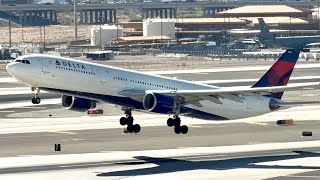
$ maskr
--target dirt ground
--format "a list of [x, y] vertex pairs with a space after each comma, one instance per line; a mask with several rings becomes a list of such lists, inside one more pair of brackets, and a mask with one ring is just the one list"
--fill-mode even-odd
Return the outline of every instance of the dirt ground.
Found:
[[[43, 30], [44, 28], [42, 27], [41, 26], [41, 31], [39, 26], [35, 27], [27, 27], [17, 26], [11, 28], [11, 41], [13, 45], [15, 45], [25, 43], [36, 43], [34, 44], [42, 43], [44, 38]], [[70, 41], [74, 40], [74, 26], [68, 25], [53, 25], [49, 26], [46, 26], [45, 29], [45, 37], [46, 44], [55, 43], [59, 43], [64, 44]], [[89, 39], [90, 37], [90, 29], [94, 26], [92, 25], [79, 25], [78, 28], [78, 39]], [[7, 27], [1, 27], [0, 30], [0, 44], [10, 43], [9, 42], [9, 28]]]
[[[224, 59], [220, 60], [216, 59], [214, 60], [206, 58], [200, 57], [194, 57], [190, 56], [182, 57], [162, 57], [151, 55], [141, 55], [137, 56], [115, 56], [114, 59], [105, 61], [95, 61], [89, 60], [83, 57], [79, 58], [73, 58], [86, 61], [108, 65], [123, 68], [135, 70], [148, 71], [178, 70], [185, 69], [206, 69], [219, 68], [241, 66], [251, 66], [271, 65], [275, 62], [274, 59], [266, 59], [268, 60], [260, 59], [253, 59], [249, 60], [243, 59]], [[0, 76], [9, 76], [5, 69], [6, 64], [0, 64]], [[303, 59], [300, 59], [297, 64], [314, 63], [320, 63], [320, 62], [315, 60], [311, 60], [307, 61]], [[59, 55], [54, 53], [53, 53], [53, 55]]]

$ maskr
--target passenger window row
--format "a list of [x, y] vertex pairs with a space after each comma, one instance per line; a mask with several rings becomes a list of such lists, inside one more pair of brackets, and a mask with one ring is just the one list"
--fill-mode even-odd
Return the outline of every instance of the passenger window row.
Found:
[[[134, 80], [130, 80], [131, 83], [133, 83], [147, 85], [155, 87], [166, 88], [166, 89], [177, 90], [177, 88], [175, 88], [167, 86], [157, 84], [153, 83], [149, 83], [141, 81]], [[128, 81], [128, 79], [119, 77], [113, 77], [114, 80], [127, 81]]]
[[95, 73], [81, 70], [70, 68], [63, 67], [57, 66], [55, 67], [58, 69], [60, 69], [70, 71], [82, 73], [86, 74], [95, 75]]

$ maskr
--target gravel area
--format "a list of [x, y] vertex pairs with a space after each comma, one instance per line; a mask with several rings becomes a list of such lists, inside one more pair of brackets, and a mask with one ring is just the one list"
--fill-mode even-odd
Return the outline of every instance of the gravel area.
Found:
[[[35, 44], [43, 42], [43, 27], [41, 27], [41, 35], [40, 32], [40, 28], [39, 26], [35, 27], [23, 27], [23, 32], [21, 26], [16, 26], [18, 27], [12, 27], [11, 32], [11, 38], [12, 44], [20, 44], [24, 42], [25, 43], [35, 43]], [[74, 27], [69, 25], [53, 25], [51, 26], [46, 26], [45, 37], [46, 35], [46, 44], [55, 43], [60, 43], [62, 44], [74, 40]], [[89, 39], [90, 37], [90, 30], [92, 26], [93, 25], [79, 25], [78, 28], [78, 39]], [[8, 43], [9, 41], [9, 31], [8, 27], [3, 27], [1, 28], [0, 29], [0, 44]]]
[[[205, 69], [225, 67], [248, 66], [253, 66], [270, 65], [270, 66], [274, 63], [274, 59], [266, 59], [268, 60], [260, 59], [253, 59], [249, 60], [243, 59], [235, 59], [209, 60], [208, 58], [198, 57], [188, 57], [190, 56], [184, 57], [162, 57], [150, 55], [140, 55], [138, 56], [115, 56], [114, 60], [102, 61], [93, 61], [83, 58], [75, 58], [81, 60], [103, 64], [124, 68], [136, 70], [148, 71], [155, 70], [159, 71], [164, 70], [194, 69]], [[0, 64], [0, 76], [9, 76], [5, 70], [5, 64]], [[320, 62], [315, 60], [311, 60], [307, 61], [302, 59], [298, 61], [298, 64], [313, 63], [320, 63]]]

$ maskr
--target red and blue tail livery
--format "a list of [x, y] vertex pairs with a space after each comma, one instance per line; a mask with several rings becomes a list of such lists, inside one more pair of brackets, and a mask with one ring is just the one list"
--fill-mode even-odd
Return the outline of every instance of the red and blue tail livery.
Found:
[[[253, 87], [262, 87], [281, 86], [286, 86], [293, 71], [295, 65], [299, 57], [300, 51], [294, 50], [287, 50], [274, 64], [262, 77], [257, 83], [252, 86]], [[283, 92], [280, 92], [276, 93], [271, 93], [271, 96], [278, 99], [281, 99]]]

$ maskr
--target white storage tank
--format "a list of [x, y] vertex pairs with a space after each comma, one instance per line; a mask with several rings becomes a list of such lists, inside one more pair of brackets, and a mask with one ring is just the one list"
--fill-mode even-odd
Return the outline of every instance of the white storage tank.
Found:
[[[106, 44], [111, 42], [112, 39], [123, 36], [123, 27], [118, 25], [118, 27], [115, 25], [98, 25], [91, 28], [90, 36], [91, 38], [91, 45], [94, 46], [98, 46]], [[101, 43], [100, 41], [101, 39]]]
[[156, 19], [144, 19], [143, 22], [143, 36], [161, 36], [161, 35], [170, 37], [171, 39], [175, 39], [175, 19], [162, 19], [158, 18]]

